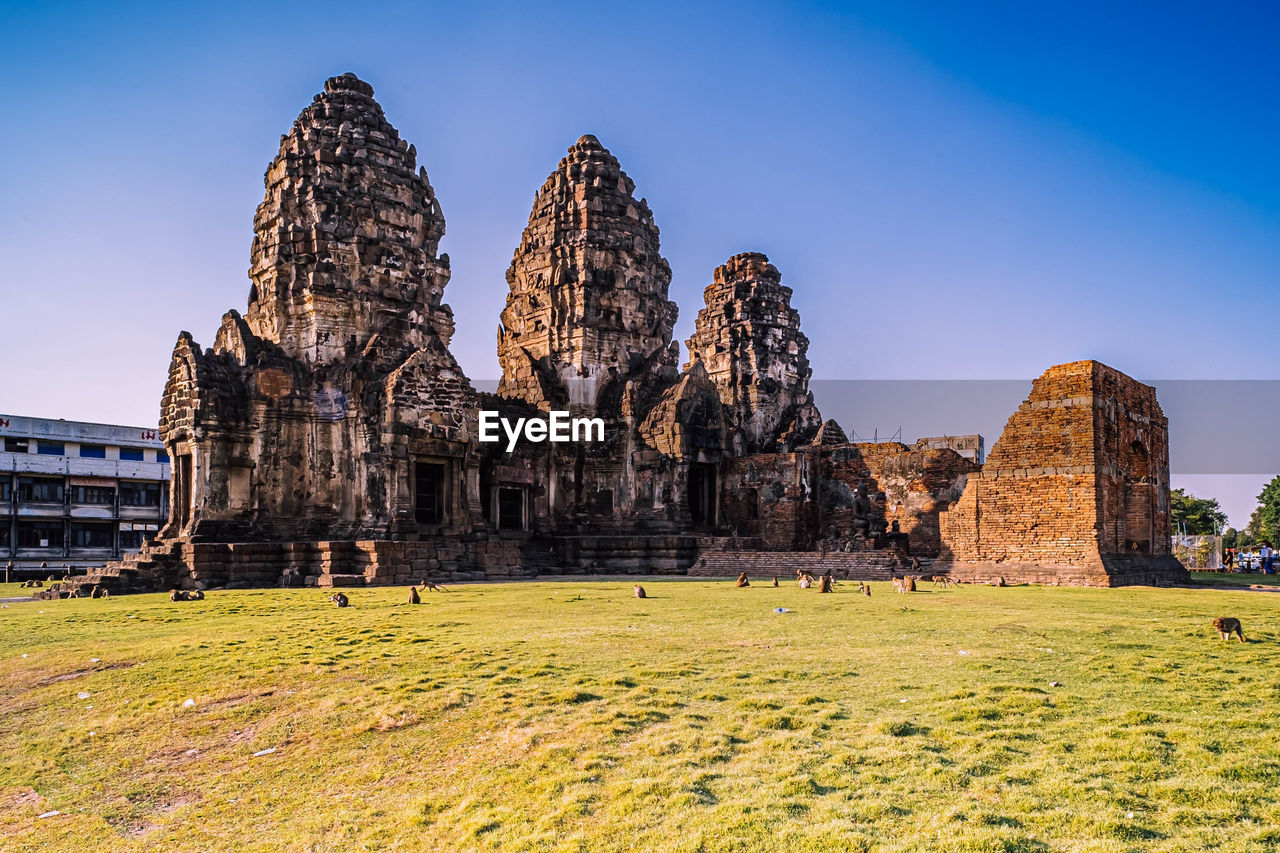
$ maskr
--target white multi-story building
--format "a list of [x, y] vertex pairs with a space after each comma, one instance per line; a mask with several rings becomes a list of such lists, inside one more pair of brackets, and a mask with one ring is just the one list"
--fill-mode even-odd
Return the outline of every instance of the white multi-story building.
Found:
[[140, 548], [145, 539], [155, 535], [167, 517], [170, 462], [155, 428], [131, 427], [4, 415], [0, 413], [0, 566], [12, 560], [17, 568], [32, 568], [46, 561], [50, 568], [95, 566]]

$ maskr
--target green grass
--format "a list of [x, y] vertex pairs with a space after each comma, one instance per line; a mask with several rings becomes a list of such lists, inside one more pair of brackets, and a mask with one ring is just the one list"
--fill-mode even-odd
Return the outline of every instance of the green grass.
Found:
[[1192, 584], [1211, 586], [1232, 586], [1249, 587], [1254, 585], [1268, 587], [1280, 587], [1280, 575], [1268, 575], [1260, 573], [1191, 572]]
[[[842, 584], [834, 595], [781, 587], [645, 580], [650, 600], [630, 598], [631, 581], [458, 586], [410, 608], [403, 589], [354, 590], [350, 609], [338, 610], [317, 590], [213, 592], [204, 602], [176, 604], [159, 595], [8, 604], [0, 615], [0, 850], [479, 850], [1274, 851], [1280, 844], [1280, 680], [1276, 602], [1268, 593], [1198, 589], [957, 588], [896, 596], [880, 583], [869, 600]], [[1208, 624], [1217, 615], [1238, 615], [1253, 643], [1224, 645]]]

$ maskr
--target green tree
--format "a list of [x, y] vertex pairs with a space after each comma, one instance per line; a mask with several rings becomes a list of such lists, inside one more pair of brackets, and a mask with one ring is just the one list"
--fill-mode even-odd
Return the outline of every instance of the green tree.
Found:
[[1217, 533], [1226, 525], [1227, 517], [1220, 507], [1217, 499], [1202, 499], [1188, 494], [1181, 488], [1172, 491], [1170, 509], [1172, 526], [1175, 533], [1183, 531], [1188, 535], [1212, 535]]
[[1280, 476], [1275, 476], [1264, 488], [1258, 497], [1259, 505], [1251, 517], [1248, 531], [1257, 541], [1269, 541], [1273, 547], [1280, 543]]

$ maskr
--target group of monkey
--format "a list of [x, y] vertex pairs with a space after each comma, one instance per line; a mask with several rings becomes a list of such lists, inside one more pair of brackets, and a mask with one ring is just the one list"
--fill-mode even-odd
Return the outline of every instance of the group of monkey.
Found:
[[[350, 600], [344, 593], [336, 592], [330, 596], [330, 600], [339, 608], [349, 607]], [[426, 580], [422, 580], [422, 592], [433, 591], [447, 592], [448, 590], [445, 586]], [[406, 603], [413, 605], [421, 604], [421, 595], [416, 586], [411, 585]]]
[[[805, 570], [797, 570], [796, 582], [803, 590], [817, 585], [820, 593], [832, 592], [837, 582], [830, 573], [816, 577]], [[1218, 617], [1213, 620], [1213, 627], [1225, 642], [1234, 634], [1243, 643], [1247, 641], [1243, 634], [1240, 621], [1233, 617]], [[895, 592], [903, 594], [916, 591], [916, 583], [922, 576], [906, 575], [901, 577], [893, 576], [892, 581]], [[202, 600], [205, 594], [200, 590], [189, 591], [174, 589], [170, 593], [170, 599], [175, 602]], [[930, 578], [936, 589], [940, 584], [943, 588], [960, 582], [945, 575], [935, 575]], [[334, 592], [329, 599], [339, 608], [349, 607], [349, 598], [343, 592]], [[421, 596], [417, 586], [410, 586], [407, 603], [415, 606], [421, 603]], [[421, 591], [449, 591], [442, 585], [424, 580]], [[91, 598], [109, 597], [109, 590], [95, 585], [90, 594]], [[633, 588], [633, 597], [641, 599], [648, 598], [643, 585], [635, 584]], [[747, 573], [743, 572], [738, 577], [735, 585], [739, 588], [751, 586]], [[870, 597], [871, 586], [859, 580], [857, 586], [858, 593]], [[23, 587], [42, 587], [41, 581], [28, 581], [23, 583]], [[770, 586], [779, 587], [779, 580], [775, 575]], [[79, 597], [81, 593], [78, 589], [71, 592], [73, 597]]]
[[[816, 577], [811, 573], [801, 569], [797, 569], [796, 580], [801, 589], [808, 589], [816, 585], [820, 593], [831, 593], [838, 582], [830, 572]], [[892, 580], [894, 591], [898, 593], [907, 593], [917, 591], [916, 582], [924, 579], [920, 575], [907, 575], [900, 577], [893, 575]], [[946, 587], [960, 582], [946, 575], [937, 575], [930, 577], [935, 589], [939, 586]], [[869, 597], [871, 593], [871, 585], [862, 581], [857, 581], [857, 592]], [[738, 577], [735, 585], [739, 588], [751, 586], [746, 572], [742, 572]], [[778, 577], [773, 577], [771, 586], [779, 587]], [[644, 597], [641, 588], [637, 587], [636, 597]]]

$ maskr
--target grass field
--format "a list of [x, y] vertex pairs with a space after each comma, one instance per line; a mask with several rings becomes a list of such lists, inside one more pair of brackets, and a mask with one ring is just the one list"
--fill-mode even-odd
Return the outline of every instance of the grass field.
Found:
[[[176, 604], [159, 595], [7, 604], [0, 612], [0, 850], [481, 850], [1272, 851], [1280, 847], [1279, 595], [1247, 590], [963, 587], [896, 596], [881, 582], [868, 600], [843, 583], [834, 594], [718, 582], [644, 580], [652, 599], [632, 599], [630, 580], [461, 586], [408, 607], [404, 589], [356, 590], [350, 608], [338, 610], [317, 590], [213, 592], [204, 602]], [[1209, 624], [1214, 615], [1238, 615], [1252, 643], [1222, 644]]]

